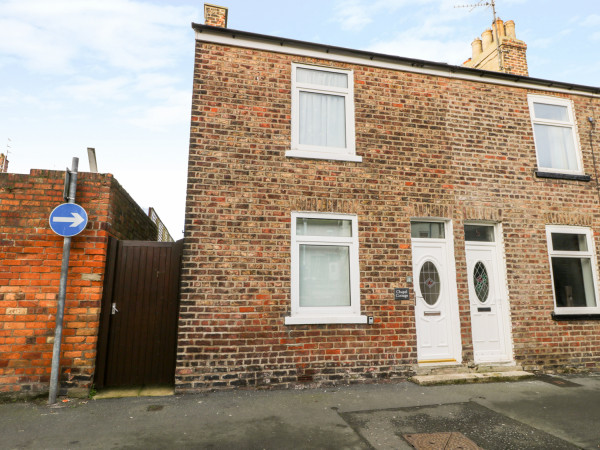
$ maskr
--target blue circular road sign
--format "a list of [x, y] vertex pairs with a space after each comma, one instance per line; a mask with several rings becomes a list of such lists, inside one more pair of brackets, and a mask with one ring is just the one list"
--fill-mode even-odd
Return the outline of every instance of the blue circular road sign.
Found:
[[87, 224], [88, 218], [86, 211], [80, 206], [74, 203], [64, 203], [55, 208], [50, 215], [49, 221], [51, 229], [57, 234], [64, 237], [69, 237], [79, 234], [84, 229]]

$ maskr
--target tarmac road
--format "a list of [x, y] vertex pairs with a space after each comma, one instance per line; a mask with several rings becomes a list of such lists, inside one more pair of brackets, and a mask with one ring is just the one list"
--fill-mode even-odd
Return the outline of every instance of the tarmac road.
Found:
[[412, 448], [409, 439], [421, 448], [443, 448], [442, 444], [467, 439], [484, 449], [600, 449], [600, 375], [572, 376], [537, 378], [524, 381], [434, 386], [421, 386], [405, 382], [294, 390], [213, 392], [204, 394], [86, 400], [70, 399], [53, 407], [37, 402], [0, 404], [0, 448], [64, 449], [91, 448], [157, 449], [168, 448], [229, 449], [397, 449]]

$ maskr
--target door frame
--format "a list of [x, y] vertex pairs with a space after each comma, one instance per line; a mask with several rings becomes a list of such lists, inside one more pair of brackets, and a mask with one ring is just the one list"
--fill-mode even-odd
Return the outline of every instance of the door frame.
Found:
[[496, 252], [496, 261], [499, 280], [497, 280], [502, 299], [502, 306], [500, 314], [502, 322], [502, 331], [507, 359], [496, 361], [476, 361], [475, 354], [474, 343], [472, 339], [473, 351], [473, 357], [474, 363], [484, 365], [488, 364], [509, 365], [514, 364], [514, 357], [512, 333], [512, 327], [509, 292], [507, 281], [506, 260], [502, 223], [497, 222], [470, 220], [465, 220], [462, 226], [469, 225], [482, 225], [493, 226], [494, 232], [494, 243], [483, 243], [464, 240], [465, 250], [465, 263], [467, 287], [467, 296], [469, 307], [469, 316], [471, 320], [471, 339], [473, 335], [471, 309], [470, 286], [471, 280], [468, 268], [467, 249], [468, 246], [487, 248], [493, 247]]
[[117, 252], [119, 240], [109, 235], [107, 247], [106, 261], [104, 271], [104, 278], [102, 295], [100, 307], [100, 315], [98, 327], [98, 338], [97, 342], [96, 363], [94, 373], [94, 387], [103, 389], [106, 369], [106, 363], [108, 348], [108, 341], [110, 322], [110, 315], [111, 305], [113, 301], [113, 291], [115, 276], [115, 269], [117, 257]]
[[[462, 345], [460, 319], [458, 304], [457, 277], [454, 248], [454, 233], [452, 221], [444, 218], [422, 217], [411, 217], [409, 222], [421, 222], [444, 223], [444, 239], [428, 238], [411, 238], [411, 259], [413, 282], [413, 291], [415, 295], [414, 311], [416, 340], [417, 362], [419, 366], [457, 365], [462, 364]], [[418, 275], [415, 270], [412, 253], [414, 250], [414, 243], [418, 244], [437, 243], [445, 243], [445, 275], [447, 277], [448, 295], [448, 315], [450, 322], [450, 331], [452, 339], [452, 347], [451, 352], [453, 357], [451, 361], [436, 360], [434, 361], [419, 361], [419, 345], [418, 336], [417, 301], [415, 285], [418, 281]]]

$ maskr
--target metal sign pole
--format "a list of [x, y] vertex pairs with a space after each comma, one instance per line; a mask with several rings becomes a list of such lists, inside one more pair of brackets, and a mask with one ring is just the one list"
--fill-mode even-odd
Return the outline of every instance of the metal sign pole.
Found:
[[[71, 236], [64, 237], [60, 282], [57, 307], [55, 335], [53, 346], [53, 351], [48, 405], [55, 404], [57, 399], [59, 380], [61, 344], [62, 336], [65, 303], [68, 271], [71, 242]], [[78, 162], [78, 158], [74, 157], [72, 161], [72, 167], [71, 172], [67, 171], [66, 176], [69, 177], [69, 184], [67, 198], [68, 203], [74, 203], [75, 199], [77, 178]]]

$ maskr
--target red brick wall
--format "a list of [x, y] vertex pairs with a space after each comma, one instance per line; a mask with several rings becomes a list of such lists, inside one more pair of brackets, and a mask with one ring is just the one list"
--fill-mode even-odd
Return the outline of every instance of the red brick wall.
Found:
[[[0, 173], [0, 395], [8, 396], [33, 395], [47, 392], [50, 374], [57, 302], [63, 246], [63, 238], [53, 233], [48, 224], [50, 212], [62, 202], [64, 172], [40, 170], [32, 170], [29, 175]], [[101, 295], [108, 236], [112, 235], [120, 238], [155, 239], [157, 229], [110, 174], [79, 173], [76, 200], [88, 213], [89, 222], [84, 231], [72, 238], [64, 321], [61, 367], [61, 387], [72, 390], [89, 388], [93, 379]]]
[[[410, 217], [443, 217], [453, 221], [457, 279], [464, 363], [473, 361], [463, 229], [464, 220], [485, 220], [502, 223], [516, 362], [528, 369], [600, 368], [600, 321], [553, 322], [553, 299], [544, 225], [556, 223], [592, 226], [598, 236], [600, 215], [595, 183], [535, 178], [536, 157], [525, 89], [373, 68], [240, 48], [197, 43], [192, 115], [176, 388], [181, 391], [250, 386], [290, 386], [302, 382], [338, 383], [402, 377], [412, 372], [416, 359], [414, 294], [405, 277], [412, 276]], [[284, 318], [290, 314], [290, 216], [292, 211], [347, 212], [358, 214], [360, 250], [361, 312], [375, 317], [375, 325], [318, 325], [284, 326]], [[290, 146], [291, 62], [326, 64], [354, 70], [357, 154], [363, 157], [362, 163], [285, 158]], [[573, 95], [586, 173], [595, 177], [586, 120], [598, 110], [598, 100]], [[411, 301], [394, 301], [393, 287], [410, 287]]]

